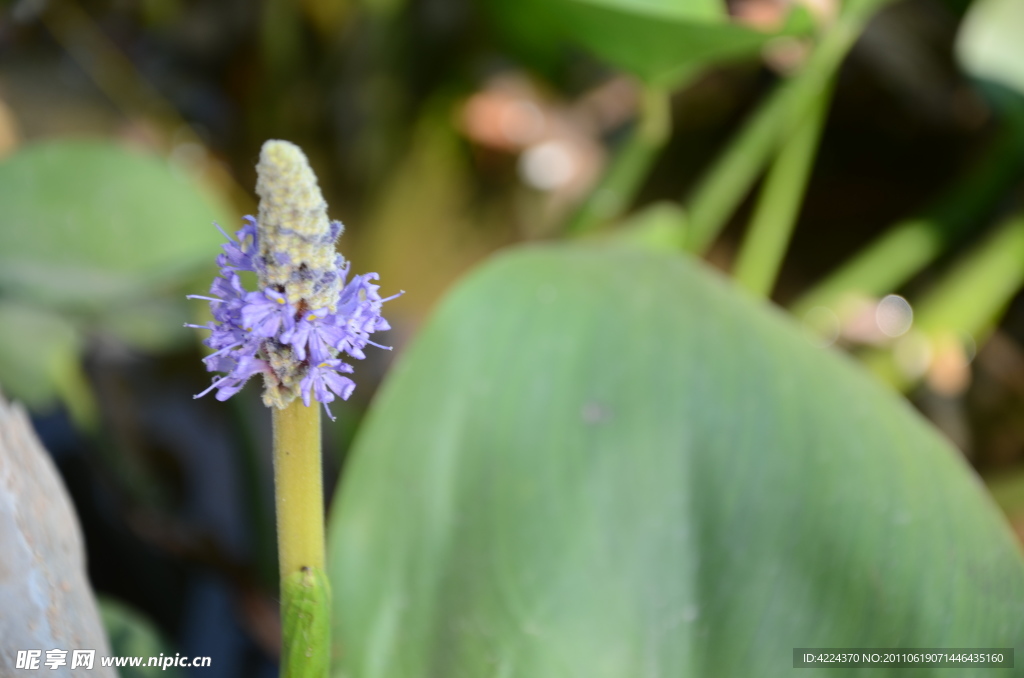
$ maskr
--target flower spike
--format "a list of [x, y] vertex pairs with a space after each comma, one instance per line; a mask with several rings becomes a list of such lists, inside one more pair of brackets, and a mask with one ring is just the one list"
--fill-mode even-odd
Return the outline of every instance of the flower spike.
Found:
[[[263, 373], [265, 386], [263, 397], [265, 404], [282, 409], [298, 397], [308, 406], [313, 399], [326, 406], [337, 398], [348, 399], [356, 385], [348, 376], [354, 369], [341, 358], [363, 359], [366, 345], [390, 349], [370, 340], [370, 334], [391, 328], [381, 314], [382, 304], [403, 293], [381, 299], [375, 273], [354, 276], [347, 282], [350, 264], [335, 250], [335, 242], [343, 230], [342, 223], [327, 219], [326, 205], [305, 155], [296, 145], [283, 141], [268, 141], [263, 147], [257, 169], [260, 200], [258, 218], [246, 215], [244, 226], [232, 237], [216, 225], [227, 240], [216, 260], [221, 271], [211, 286], [209, 296], [188, 295], [209, 302], [215, 322], [188, 326], [211, 331], [204, 343], [215, 351], [203, 359], [208, 371], [221, 373], [198, 398], [215, 389], [218, 401], [235, 395], [254, 374]], [[243, 287], [238, 271], [256, 272], [259, 290], [249, 291]]]

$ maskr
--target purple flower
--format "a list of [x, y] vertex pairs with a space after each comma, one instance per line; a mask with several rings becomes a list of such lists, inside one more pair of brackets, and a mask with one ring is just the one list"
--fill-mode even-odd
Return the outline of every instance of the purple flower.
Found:
[[334, 417], [326, 405], [335, 400], [335, 394], [344, 400], [348, 399], [355, 387], [353, 380], [339, 373], [353, 373], [353, 367], [340, 360], [335, 359], [325, 361], [316, 365], [311, 365], [306, 375], [300, 383], [300, 392], [304, 404], [309, 407], [311, 396], [324, 405], [328, 415], [334, 421]]
[[[216, 397], [218, 401], [223, 401], [234, 395], [243, 387], [250, 377], [259, 372], [269, 372], [270, 368], [268, 363], [264, 360], [249, 356], [243, 356], [232, 364], [228, 375], [215, 378], [211, 386], [194, 397], [199, 398], [214, 389], [218, 390]], [[225, 369], [221, 367], [209, 368], [211, 371]]]
[[390, 347], [380, 345], [369, 340], [369, 335], [375, 332], [389, 330], [390, 326], [380, 313], [382, 304], [401, 295], [401, 292], [383, 300], [378, 293], [379, 286], [368, 282], [379, 278], [376, 273], [355, 276], [346, 284], [339, 296], [337, 311], [332, 320], [342, 327], [341, 340], [333, 346], [356, 359], [365, 359], [364, 349], [368, 344], [390, 351]]
[[308, 351], [309, 360], [313, 363], [320, 363], [333, 358], [338, 346], [344, 339], [344, 331], [331, 322], [337, 317], [326, 309], [319, 309], [308, 314], [303, 318], [297, 321], [292, 329], [281, 334], [281, 341], [292, 346], [296, 357], [300, 360], [306, 360]]
[[286, 332], [291, 329], [295, 321], [295, 310], [287, 301], [283, 294], [267, 288], [262, 292], [251, 292], [245, 295], [244, 299], [245, 303], [240, 309], [241, 322], [246, 331], [252, 331], [255, 335], [265, 338], [275, 338], [283, 328]]
[[[273, 396], [268, 400], [279, 407], [298, 396], [308, 406], [312, 399], [326, 405], [337, 398], [348, 399], [356, 385], [346, 374], [352, 374], [353, 367], [342, 360], [340, 354], [363, 360], [367, 344], [389, 349], [370, 340], [370, 334], [391, 328], [381, 314], [382, 304], [399, 295], [381, 299], [375, 273], [355, 276], [345, 285], [350, 265], [339, 255], [328, 255], [326, 268], [318, 271], [313, 293], [327, 306], [310, 310], [306, 296], [288, 291], [288, 283], [267, 285], [254, 292], [244, 289], [238, 271], [255, 271], [262, 280], [270, 259], [275, 267], [287, 265], [292, 256], [282, 251], [260, 251], [258, 224], [252, 217], [246, 217], [246, 225], [224, 244], [216, 260], [221, 269], [210, 288], [210, 296], [188, 295], [192, 299], [208, 300], [215, 321], [204, 325], [187, 326], [211, 331], [204, 343], [214, 351], [203, 359], [208, 371], [221, 373], [198, 398], [216, 389], [217, 400], [225, 400], [238, 392], [251, 377], [261, 372]], [[330, 237], [329, 247], [342, 229], [340, 222], [332, 222], [325, 238]], [[292, 277], [296, 282], [306, 280], [305, 269], [299, 268]]]
[[218, 255], [217, 262], [222, 269], [229, 269], [249, 271], [256, 271], [253, 259], [258, 250], [257, 243], [257, 221], [251, 216], [243, 217], [247, 224], [235, 234], [235, 238], [230, 237], [218, 224], [214, 224], [229, 241], [222, 245], [223, 254]]

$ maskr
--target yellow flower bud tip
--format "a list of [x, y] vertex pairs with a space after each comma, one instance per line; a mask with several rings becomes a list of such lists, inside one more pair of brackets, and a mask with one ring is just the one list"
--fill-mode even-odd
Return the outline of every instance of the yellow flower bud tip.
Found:
[[289, 303], [298, 307], [303, 301], [308, 308], [325, 308], [334, 312], [341, 287], [338, 271], [339, 266], [335, 243], [342, 229], [340, 222], [331, 222], [327, 215], [327, 206], [306, 156], [299, 147], [287, 141], [271, 140], [264, 143], [257, 167], [257, 192], [260, 197], [259, 214], [257, 225], [260, 254], [266, 265], [259, 271], [260, 287], [279, 289]]

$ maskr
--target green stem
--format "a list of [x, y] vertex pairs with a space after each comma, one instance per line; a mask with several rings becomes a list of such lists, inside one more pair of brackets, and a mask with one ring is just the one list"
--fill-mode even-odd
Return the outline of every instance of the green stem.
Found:
[[662, 88], [646, 85], [642, 91], [640, 115], [632, 132], [617, 151], [600, 181], [567, 222], [566, 232], [577, 235], [591, 231], [616, 219], [629, 207], [658, 155], [670, 136], [671, 128], [670, 100], [668, 92]]
[[877, 297], [889, 293], [898, 288], [932, 262], [958, 237], [969, 227], [977, 223], [979, 214], [990, 208], [1019, 177], [1024, 160], [1024, 101], [1015, 98], [1003, 100], [1004, 126], [981, 161], [970, 169], [960, 181], [927, 211], [925, 216], [897, 223], [850, 260], [797, 300], [792, 306], [793, 313], [800, 317], [815, 306], [834, 307], [844, 295], [854, 293]]
[[896, 224], [852, 260], [841, 267], [820, 284], [793, 304], [792, 312], [799, 317], [817, 306], [834, 307], [846, 294], [855, 293], [871, 296], [879, 296], [896, 289], [910, 277], [929, 263], [941, 252], [942, 245], [936, 222], [928, 219], [913, 219]]
[[306, 407], [298, 399], [283, 409], [271, 408], [273, 413], [274, 466], [283, 632], [281, 675], [287, 678], [327, 678], [329, 657], [329, 592], [325, 572], [324, 508], [321, 463], [320, 414], [318, 407]]
[[734, 273], [737, 283], [757, 296], [766, 297], [770, 295], [786, 252], [814, 162], [831, 95], [831, 86], [819, 93], [816, 104], [802, 125], [786, 143], [770, 170], [738, 257]]
[[916, 328], [927, 333], [952, 331], [984, 336], [998, 321], [1006, 307], [1024, 282], [1024, 217], [1016, 216], [1003, 223], [980, 245], [968, 255], [921, 300], [916, 309]]
[[[948, 341], [961, 341], [964, 336], [970, 336], [979, 346], [998, 323], [1006, 308], [1024, 283], [1024, 216], [1016, 216], [1005, 222], [977, 248], [962, 259], [915, 307], [914, 330], [927, 338], [934, 347]], [[904, 391], [914, 385], [914, 381], [897, 370], [889, 351], [872, 351], [864, 356], [865, 363], [885, 380]]]
[[768, 100], [755, 113], [694, 189], [685, 203], [688, 208], [688, 234], [686, 250], [702, 253], [710, 246], [779, 146], [800, 125], [835, 74], [875, 8], [883, 3], [871, 0], [850, 5], [824, 36], [800, 73], [776, 89]]

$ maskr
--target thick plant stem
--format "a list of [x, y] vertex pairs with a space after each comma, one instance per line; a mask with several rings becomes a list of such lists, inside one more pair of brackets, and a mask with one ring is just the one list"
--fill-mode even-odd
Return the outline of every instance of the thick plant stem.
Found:
[[777, 149], [805, 119], [822, 91], [832, 79], [872, 13], [883, 1], [865, 0], [849, 6], [833, 27], [829, 29], [800, 73], [778, 88], [745, 125], [699, 183], [684, 203], [688, 210], [687, 250], [701, 253], [707, 250]]
[[284, 409], [272, 408], [273, 415], [274, 470], [280, 574], [282, 579], [304, 567], [324, 567], [325, 559], [324, 532], [324, 512], [321, 463], [320, 412], [317, 407], [307, 407], [299, 400], [295, 400]]
[[656, 158], [670, 136], [671, 128], [669, 93], [660, 87], [648, 85], [643, 88], [639, 118], [630, 135], [616, 153], [600, 181], [567, 222], [566, 232], [577, 235], [591, 231], [617, 218], [630, 206]]
[[327, 678], [329, 657], [329, 593], [325, 573], [324, 509], [321, 464], [320, 414], [318, 407], [307, 407], [298, 399], [283, 409], [273, 408], [274, 471], [280, 572], [283, 638], [281, 675], [287, 678]]
[[826, 87], [820, 94], [816, 105], [801, 126], [784, 146], [768, 174], [758, 203], [740, 251], [734, 273], [737, 283], [757, 296], [766, 297], [770, 295], [786, 252], [813, 165], [832, 90]]

